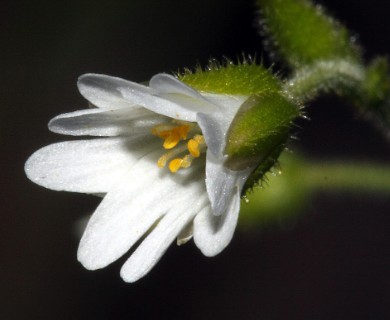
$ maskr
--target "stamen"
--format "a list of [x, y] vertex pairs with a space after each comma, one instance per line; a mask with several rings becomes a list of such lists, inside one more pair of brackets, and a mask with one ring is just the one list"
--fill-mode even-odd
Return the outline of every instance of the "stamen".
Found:
[[163, 147], [166, 149], [171, 149], [175, 147], [180, 141], [181, 140], [186, 140], [187, 138], [188, 133], [190, 130], [190, 126], [186, 124], [186, 125], [175, 126], [171, 125], [159, 125], [152, 128], [152, 133], [157, 136], [163, 139], [164, 139]]
[[185, 152], [186, 150], [186, 146], [184, 145], [182, 145], [166, 153], [158, 159], [157, 166], [160, 168], [166, 167], [165, 166], [168, 161], [181, 153]]
[[158, 159], [157, 164], [159, 168], [161, 168], [165, 167], [166, 164], [168, 160], [168, 153], [165, 154]]
[[173, 160], [169, 163], [169, 168], [171, 172], [175, 173], [176, 172], [181, 168], [181, 163], [182, 165], [183, 160], [179, 158], [177, 158]]
[[[158, 167], [161, 168], [165, 167], [169, 161], [168, 169], [173, 173], [177, 172], [181, 168], [186, 168], [190, 167], [193, 159], [200, 157], [200, 155], [206, 148], [204, 137], [199, 134], [195, 134], [192, 139], [189, 139], [186, 144], [178, 145], [182, 139], [186, 142], [189, 131], [194, 128], [194, 125], [190, 123], [175, 120], [172, 124], [161, 124], [152, 128], [152, 134], [164, 140], [163, 145], [164, 149], [173, 149], [160, 157], [157, 162]], [[178, 157], [179, 155], [186, 153], [182, 158]]]
[[179, 142], [180, 140], [180, 136], [172, 132], [164, 141], [163, 146], [166, 149], [171, 149], [175, 147]]
[[193, 157], [191, 155], [187, 155], [182, 158], [177, 158], [170, 161], [169, 166], [170, 171], [173, 173], [177, 172], [180, 168], [187, 168], [191, 165]]
[[181, 166], [182, 168], [186, 168], [190, 167], [190, 166], [192, 162], [193, 158], [191, 155], [187, 155], [183, 157], [182, 160]]
[[190, 153], [193, 157], [199, 157], [200, 155], [199, 144], [196, 140], [192, 139], [190, 141], [189, 139], [187, 146]]
[[196, 158], [200, 156], [200, 145], [205, 143], [204, 141], [204, 137], [201, 135], [195, 135], [194, 138], [189, 140], [187, 144], [188, 151], [189, 151], [192, 156]]

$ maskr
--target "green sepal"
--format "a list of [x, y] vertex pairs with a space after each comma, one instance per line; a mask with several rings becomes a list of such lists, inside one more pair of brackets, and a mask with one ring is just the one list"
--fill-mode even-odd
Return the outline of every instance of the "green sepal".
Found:
[[293, 67], [298, 67], [312, 63], [319, 60], [326, 60], [340, 58], [358, 60], [360, 59], [360, 51], [345, 27], [325, 13], [324, 7], [316, 5], [306, 0], [257, 0], [259, 6], [261, 10], [264, 33], [270, 37], [271, 48], [277, 51], [283, 60]]
[[199, 91], [218, 94], [249, 95], [253, 94], [280, 90], [280, 82], [270, 71], [262, 66], [250, 61], [245, 60], [242, 62], [235, 64], [230, 61], [226, 61], [226, 63], [220, 64], [213, 60], [206, 69], [198, 67], [193, 71], [187, 69], [183, 73], [176, 75], [179, 79], [188, 85]]
[[265, 156], [262, 161], [260, 161], [258, 165], [248, 178], [246, 181], [241, 194], [242, 196], [246, 196], [248, 191], [253, 190], [254, 187], [261, 185], [261, 183], [265, 178], [267, 173], [269, 173], [274, 166], [277, 165], [279, 157], [285, 148], [285, 144], [288, 138], [288, 135], [284, 135], [285, 140], [284, 142], [280, 141], [280, 143], [273, 148], [271, 148], [270, 153]]
[[246, 182], [243, 192], [244, 195], [246, 190], [253, 187], [275, 163], [279, 155], [283, 150], [288, 139], [292, 122], [296, 118], [300, 115], [300, 109], [289, 100], [287, 100], [280, 92], [269, 92], [266, 94], [258, 94], [250, 96], [243, 104], [240, 108], [227, 133], [227, 143], [224, 153], [228, 156], [225, 165], [233, 170], [241, 170], [252, 167], [256, 168]]

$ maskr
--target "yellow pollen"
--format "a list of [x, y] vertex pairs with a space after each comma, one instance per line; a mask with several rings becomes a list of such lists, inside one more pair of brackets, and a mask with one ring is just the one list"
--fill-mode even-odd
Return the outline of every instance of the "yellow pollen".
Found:
[[190, 126], [188, 125], [173, 126], [165, 125], [161, 125], [153, 128], [152, 131], [153, 134], [163, 139], [164, 139], [163, 147], [166, 149], [171, 149], [175, 147], [180, 141], [181, 140], [186, 140], [187, 138], [188, 133], [190, 130]]
[[198, 157], [200, 156], [199, 144], [196, 140], [192, 139], [190, 141], [189, 139], [187, 146], [189, 151], [192, 156], [197, 158]]
[[[185, 122], [173, 121], [173, 124], [166, 123], [155, 126], [151, 129], [152, 134], [164, 140], [163, 145], [164, 149], [172, 149], [164, 154], [158, 159], [157, 164], [159, 168], [165, 167], [169, 161], [168, 169], [173, 173], [177, 172], [180, 168], [186, 168], [190, 167], [193, 159], [200, 157], [200, 155], [206, 148], [204, 137], [199, 134], [195, 134], [189, 141], [187, 138], [189, 131], [194, 128], [193, 124]], [[187, 141], [185, 144], [179, 144], [181, 140]]]
[[165, 167], [166, 164], [168, 160], [168, 154], [165, 154], [159, 158], [157, 162], [158, 167], [161, 168]]
[[173, 173], [177, 172], [180, 168], [186, 168], [190, 167], [193, 157], [192, 159], [191, 155], [187, 155], [182, 158], [176, 158], [170, 161], [169, 166], [170, 171]]
[[182, 158], [181, 168], [186, 168], [190, 167], [190, 166], [192, 162], [193, 157], [191, 155], [187, 155]]
[[186, 149], [185, 145], [181, 145], [183, 146], [179, 146], [161, 156], [158, 160], [157, 163], [158, 167], [161, 168], [165, 167], [166, 163], [171, 159], [186, 151]]
[[200, 135], [195, 135], [194, 138], [189, 140], [187, 144], [188, 151], [189, 151], [192, 156], [196, 158], [200, 156], [200, 150], [199, 146], [200, 144], [204, 144], [204, 137]]
[[183, 160], [184, 159], [177, 158], [170, 161], [169, 166], [170, 171], [174, 173], [178, 171], [181, 167]]
[[175, 134], [171, 134], [164, 140], [163, 147], [166, 149], [171, 149], [175, 147], [179, 142], [181, 137]]

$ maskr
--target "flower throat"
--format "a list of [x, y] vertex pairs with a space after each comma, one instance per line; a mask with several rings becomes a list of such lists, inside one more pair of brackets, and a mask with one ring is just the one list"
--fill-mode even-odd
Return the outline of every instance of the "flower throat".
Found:
[[[177, 172], [180, 168], [187, 168], [191, 166], [193, 159], [200, 157], [201, 153], [207, 149], [203, 135], [196, 133], [189, 139], [187, 138], [191, 130], [192, 131], [197, 131], [198, 127], [192, 123], [175, 121], [171, 123], [166, 124], [166, 123], [157, 125], [152, 128], [152, 134], [164, 140], [163, 145], [164, 149], [170, 150], [159, 158], [157, 164], [159, 168], [164, 168], [169, 161], [168, 169], [173, 173]], [[183, 155], [182, 158], [178, 156]]]

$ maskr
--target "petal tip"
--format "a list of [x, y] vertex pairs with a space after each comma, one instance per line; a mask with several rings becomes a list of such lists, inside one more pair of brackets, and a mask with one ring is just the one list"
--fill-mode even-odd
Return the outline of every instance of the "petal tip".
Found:
[[128, 283], [133, 283], [137, 281], [142, 278], [145, 274], [146, 273], [140, 272], [134, 268], [129, 266], [125, 264], [121, 269], [120, 271], [120, 275], [123, 280], [124, 281]]
[[82, 264], [85, 269], [93, 271], [96, 270], [101, 269], [107, 266], [109, 264], [104, 262], [101, 258], [96, 256], [91, 250], [87, 250], [83, 247], [82, 246], [78, 248], [77, 256], [77, 260]]
[[204, 256], [209, 257], [213, 257], [217, 255], [222, 252], [227, 245], [227, 244], [224, 246], [214, 245], [210, 244], [209, 246], [205, 246], [204, 244], [198, 246], [196, 239], [194, 242], [200, 250]]

